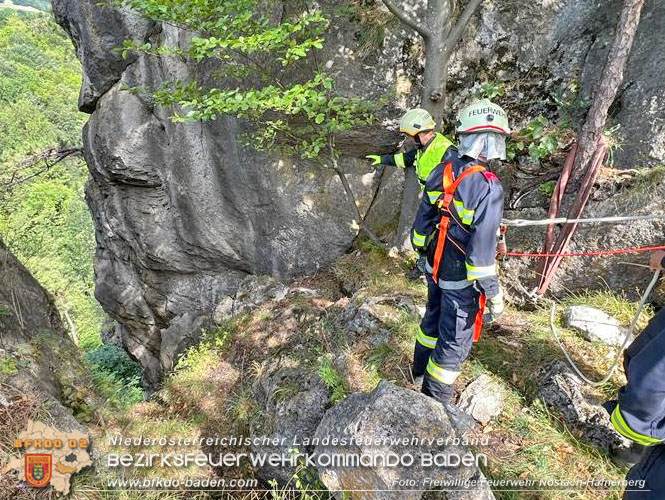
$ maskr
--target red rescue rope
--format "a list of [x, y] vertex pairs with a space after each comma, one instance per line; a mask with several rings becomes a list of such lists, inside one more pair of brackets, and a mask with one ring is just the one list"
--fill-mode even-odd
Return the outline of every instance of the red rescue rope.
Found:
[[546, 253], [531, 253], [509, 252], [503, 253], [502, 255], [513, 257], [527, 257], [542, 258], [565, 257], [576, 257], [597, 256], [622, 254], [648, 252], [659, 250], [665, 250], [665, 246], [655, 246], [651, 247], [632, 248], [600, 251], [590, 252], [550, 254]]

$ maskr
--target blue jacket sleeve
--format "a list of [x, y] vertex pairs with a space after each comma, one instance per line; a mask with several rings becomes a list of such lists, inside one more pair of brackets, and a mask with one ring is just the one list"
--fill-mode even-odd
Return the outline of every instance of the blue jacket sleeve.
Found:
[[401, 168], [409, 167], [413, 166], [417, 152], [416, 148], [405, 153], [399, 152], [394, 154], [381, 156], [381, 162], [383, 165], [394, 166]]
[[436, 204], [442, 190], [440, 178], [441, 178], [442, 167], [440, 164], [430, 175], [427, 181], [417, 213], [411, 233], [411, 242], [413, 247], [416, 251], [425, 252], [429, 238], [436, 229], [436, 225], [440, 222], [441, 216], [440, 212]]
[[665, 308], [651, 321], [626, 352], [625, 366], [628, 384], [619, 391], [618, 403], [611, 416], [612, 424], [620, 434], [642, 445], [655, 445], [665, 442]]
[[460, 207], [462, 211], [461, 218], [471, 222], [471, 233], [467, 244], [466, 267], [468, 280], [477, 281], [477, 285], [488, 298], [495, 297], [500, 291], [496, 268], [496, 250], [499, 229], [503, 214], [504, 202], [503, 189], [497, 177], [493, 173], [473, 174], [462, 182], [460, 188], [464, 187], [461, 207], [457, 206], [459, 214]]

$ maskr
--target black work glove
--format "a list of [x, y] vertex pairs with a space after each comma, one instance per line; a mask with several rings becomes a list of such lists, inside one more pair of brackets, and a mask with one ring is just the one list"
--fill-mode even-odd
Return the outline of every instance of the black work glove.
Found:
[[425, 274], [427, 258], [425, 252], [418, 252], [418, 257], [413, 267], [407, 274], [407, 279], [410, 281], [415, 281], [419, 280], [422, 275]]

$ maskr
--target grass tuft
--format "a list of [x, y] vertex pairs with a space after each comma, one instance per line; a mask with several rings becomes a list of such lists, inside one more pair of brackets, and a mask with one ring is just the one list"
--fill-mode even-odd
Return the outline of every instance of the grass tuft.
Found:
[[348, 394], [347, 383], [340, 375], [333, 365], [331, 361], [328, 357], [324, 357], [321, 361], [318, 368], [318, 374], [324, 384], [331, 392], [331, 402], [335, 404], [345, 398]]

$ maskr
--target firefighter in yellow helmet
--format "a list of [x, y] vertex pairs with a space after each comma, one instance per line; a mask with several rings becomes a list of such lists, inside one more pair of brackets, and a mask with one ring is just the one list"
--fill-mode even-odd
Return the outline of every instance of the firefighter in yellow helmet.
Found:
[[431, 172], [442, 160], [447, 150], [454, 143], [440, 133], [434, 131], [436, 122], [428, 111], [420, 108], [416, 108], [409, 111], [404, 115], [400, 123], [400, 132], [412, 138], [418, 147], [405, 153], [399, 152], [395, 154], [387, 155], [370, 154], [365, 157], [372, 161], [372, 165], [387, 165], [402, 168], [414, 166], [422, 190], [423, 189]]

